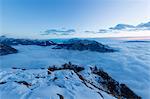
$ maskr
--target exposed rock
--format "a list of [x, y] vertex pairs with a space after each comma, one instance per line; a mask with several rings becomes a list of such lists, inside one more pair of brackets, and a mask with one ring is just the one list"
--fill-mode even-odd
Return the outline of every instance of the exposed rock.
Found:
[[80, 66], [72, 64], [71, 63], [70, 61], [68, 64], [66, 63], [61, 66], [63, 67], [56, 67], [55, 65], [51, 67], [48, 68], [48, 74], [50, 74], [50, 71], [61, 70], [67, 69], [72, 70], [76, 71], [74, 72], [79, 72], [83, 70], [84, 70], [84, 68]]
[[4, 81], [2, 82], [0, 82], [0, 86], [2, 84], [8, 83]]
[[87, 50], [99, 52], [113, 52], [117, 51], [113, 49], [106, 45], [104, 45], [98, 42], [91, 40], [85, 40], [76, 39], [72, 39], [68, 40], [69, 41], [62, 43], [64, 44], [57, 44], [57, 46], [52, 49], [62, 49], [73, 50], [77, 50], [82, 51]]
[[3, 55], [11, 54], [19, 52], [14, 48], [5, 44], [0, 44], [0, 56]]
[[31, 84], [25, 81], [15, 81], [16, 83], [21, 84], [22, 84], [28, 87], [32, 85]]
[[60, 99], [64, 99], [63, 95], [57, 93], [57, 95], [58, 95]]
[[[120, 83], [112, 78], [110, 75], [101, 69], [98, 69], [96, 66], [92, 68], [90, 68], [91, 70], [91, 74], [90, 74], [93, 78], [94, 76], [95, 74], [95, 82], [94, 79], [92, 79], [92, 80], [80, 73], [80, 71], [85, 70], [84, 69], [84, 68], [80, 66], [72, 64], [71, 63], [70, 61], [67, 65], [67, 63], [58, 68], [59, 67], [53, 66], [54, 67], [49, 67], [48, 70], [49, 71], [53, 72], [59, 70], [73, 70], [77, 75], [83, 82], [88, 88], [92, 89], [94, 88], [90, 87], [92, 86], [97, 89], [100, 90], [101, 90], [119, 99], [141, 99], [141, 97], [136, 94], [128, 87], [124, 84]], [[88, 85], [88, 84], [92, 85], [90, 86]], [[102, 86], [103, 88], [99, 87]], [[80, 70], [78, 71], [76, 70], [78, 70], [79, 69]], [[81, 68], [83, 69], [80, 69], [79, 68]], [[96, 82], [98, 83], [93, 83]], [[97, 79], [98, 77], [98, 81]]]
[[99, 69], [96, 67], [92, 68], [91, 69], [93, 74], [95, 74], [99, 76], [101, 80], [97, 81], [104, 87], [104, 90], [109, 91], [107, 92], [118, 98], [122, 98], [125, 99], [123, 98], [128, 99], [141, 99], [141, 97], [137, 95], [128, 87], [124, 84], [119, 84], [119, 82], [115, 80], [105, 72], [101, 69]]
[[120, 84], [120, 88], [121, 94], [122, 97], [126, 97], [128, 99], [140, 99], [142, 98], [138, 96], [130, 89], [124, 84]]

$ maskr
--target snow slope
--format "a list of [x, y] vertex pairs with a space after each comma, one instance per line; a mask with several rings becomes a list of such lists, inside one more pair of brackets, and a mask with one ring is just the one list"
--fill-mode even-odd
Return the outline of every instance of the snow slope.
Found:
[[[47, 67], [54, 64], [59, 65], [67, 62], [70, 61], [73, 63], [83, 65], [83, 66], [96, 65], [101, 67], [107, 72], [114, 78], [117, 80], [126, 84], [136, 93], [141, 96], [145, 99], [149, 99], [150, 97], [150, 83], [149, 85], [150, 79], [150, 49], [150, 44], [145, 42], [139, 43], [125, 43], [124, 41], [108, 40], [94, 39], [96, 40], [107, 44], [120, 50], [119, 52], [111, 53], [101, 53], [86, 51], [69, 51], [64, 49], [60, 49], [56, 50], [57, 49], [51, 49], [52, 47], [29, 46], [21, 46], [23, 45], [16, 46], [12, 46], [15, 48], [20, 51], [18, 52], [20, 53], [3, 56], [0, 56], [1, 64], [1, 72], [4, 72], [5, 68], [7, 70], [12, 67], [21, 67], [33, 69], [38, 68], [38, 69], [42, 67]], [[48, 90], [53, 90], [52, 88], [48, 89], [43, 88], [44, 86], [40, 89], [38, 90], [34, 92], [38, 94], [41, 89], [44, 92]], [[24, 93], [28, 92], [28, 89], [20, 87], [16, 88], [21, 88]], [[14, 84], [10, 87], [14, 88], [16, 87], [13, 87], [18, 85]], [[5, 88], [6, 87], [2, 87], [0, 90], [4, 90]], [[56, 87], [55, 89], [59, 90], [61, 94], [60, 89]], [[34, 93], [30, 96], [32, 97], [35, 96]], [[19, 91], [15, 92], [16, 90], [15, 89], [13, 93], [19, 93], [17, 92]], [[92, 95], [97, 96], [94, 92]], [[49, 93], [43, 93], [43, 94], [47, 94], [45, 96]], [[57, 95], [53, 97], [58, 97], [58, 95]], [[91, 93], [90, 89], [89, 92]], [[7, 92], [3, 94], [5, 94], [8, 92], [6, 91]], [[84, 86], [83, 89], [84, 91]]]
[[[27, 70], [17, 69], [6, 69], [2, 71], [0, 71], [0, 78], [1, 82], [0, 87], [0, 93], [1, 99], [10, 99], [11, 96], [11, 99], [94, 99], [103, 99], [103, 97], [107, 99], [116, 99], [112, 96], [102, 91], [98, 91], [88, 88], [77, 75], [73, 70], [60, 70], [52, 72], [50, 73], [52, 74], [47, 74], [47, 69], [31, 69]], [[3, 82], [4, 84], [1, 83]]]

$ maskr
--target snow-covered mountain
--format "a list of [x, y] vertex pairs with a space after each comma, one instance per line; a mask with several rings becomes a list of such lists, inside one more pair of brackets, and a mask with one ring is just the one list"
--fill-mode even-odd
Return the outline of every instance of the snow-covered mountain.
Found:
[[20, 39], [12, 38], [8, 38], [4, 36], [1, 36], [0, 38], [0, 42], [1, 44], [12, 45], [33, 45], [44, 46], [48, 46], [55, 45], [55, 43], [54, 42], [50, 40], [46, 40], [32, 39]]
[[[40, 98], [49, 99], [47, 98], [62, 99], [66, 99], [64, 98], [71, 99], [93, 99], [91, 98], [98, 99], [103, 99], [128, 98], [138, 99], [142, 98], [138, 96], [130, 89], [124, 84], [121, 84], [112, 78], [105, 72], [101, 69], [99, 69], [96, 67], [92, 67], [88, 68], [88, 67], [84, 68], [83, 65], [81, 68], [80, 66], [69, 63], [70, 64], [64, 64], [61, 66], [51, 66], [46, 69], [47, 68], [37, 69], [32, 69], [20, 68], [12, 67], [12, 69], [1, 71], [0, 74], [3, 78], [1, 80], [0, 85], [0, 89], [1, 93], [0, 94], [3, 99], [8, 98], [10, 97], [14, 99], [17, 98], [27, 99], [28, 98], [33, 99]], [[8, 92], [13, 89], [13, 90], [10, 95]]]

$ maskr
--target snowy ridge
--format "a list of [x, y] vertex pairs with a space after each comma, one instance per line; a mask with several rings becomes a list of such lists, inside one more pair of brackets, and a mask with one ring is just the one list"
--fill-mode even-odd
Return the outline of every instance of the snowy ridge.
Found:
[[[26, 70], [12, 69], [14, 70], [5, 71], [1, 71], [0, 75], [1, 75], [2, 78], [0, 80], [0, 92], [1, 90], [0, 96], [4, 98], [2, 99], [8, 99], [11, 97], [14, 99], [35, 99], [39, 98], [50, 99], [48, 98], [57, 99], [92, 99], [93, 97], [96, 99], [103, 99], [101, 95], [95, 91], [85, 86], [79, 78], [74, 71], [70, 70], [61, 70], [55, 71], [50, 74], [47, 73], [47, 69], [36, 69]], [[103, 95], [111, 99], [113, 99], [114, 98], [110, 95], [104, 92], [102, 92]], [[11, 89], [11, 93], [10, 91]]]
[[[0, 89], [1, 93], [0, 94], [3, 99], [6, 99], [10, 97], [24, 99], [30, 98], [28, 99], [42, 98], [46, 99], [50, 98], [59, 99], [93, 99], [91, 98], [98, 99], [112, 99], [116, 97], [117, 98], [134, 98], [139, 99], [141, 98], [132, 92], [130, 92], [130, 89], [123, 88], [120, 90], [118, 86], [116, 90], [114, 87], [110, 86], [108, 80], [107, 82], [103, 75], [97, 75], [97, 71], [96, 67], [92, 68], [93, 67], [87, 68], [79, 67], [78, 65], [74, 65], [70, 63], [69, 64], [65, 64], [61, 66], [52, 66], [47, 69], [43, 68], [39, 69], [33, 69], [17, 68], [13, 67], [13, 68], [8, 70], [4, 70], [0, 72]], [[105, 75], [111, 79], [112, 79], [110, 82], [114, 81], [113, 80], [109, 75]], [[109, 85], [104, 84], [102, 84], [106, 81]], [[108, 74], [103, 71], [103, 73], [102, 74]], [[118, 91], [120, 92], [118, 93], [114, 93]], [[115, 83], [118, 83], [115, 81], [114, 79]], [[12, 92], [8, 91], [12, 90]], [[128, 93], [125, 91], [126, 89]]]

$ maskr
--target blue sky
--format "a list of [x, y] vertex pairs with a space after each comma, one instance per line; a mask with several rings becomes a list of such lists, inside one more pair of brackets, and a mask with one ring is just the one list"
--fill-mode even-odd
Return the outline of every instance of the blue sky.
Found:
[[138, 24], [142, 22], [146, 22], [150, 20], [150, 0], [0, 0], [0, 7], [1, 5], [0, 16], [1, 29], [0, 32], [3, 33], [40, 33], [40, 31], [44, 31], [48, 29], [59, 28], [64, 28], [80, 30], [97, 30], [103, 28], [107, 28], [115, 25], [119, 23], [133, 24], [134, 25]]

